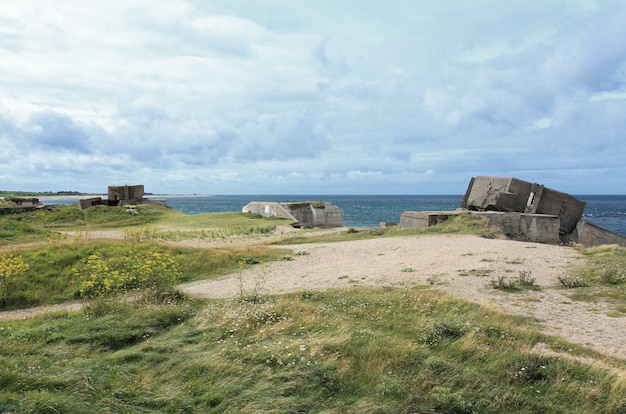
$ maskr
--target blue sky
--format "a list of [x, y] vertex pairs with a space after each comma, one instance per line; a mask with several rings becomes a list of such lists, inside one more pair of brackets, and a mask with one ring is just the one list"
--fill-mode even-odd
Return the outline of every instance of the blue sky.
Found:
[[0, 4], [0, 190], [106, 192], [107, 185], [144, 184], [147, 192], [219, 194], [463, 194], [472, 175], [512, 176], [574, 194], [626, 194], [626, 2], [608, 0], [520, 1], [358, 0], [111, 0], [96, 2], [77, 0], [3, 0]]

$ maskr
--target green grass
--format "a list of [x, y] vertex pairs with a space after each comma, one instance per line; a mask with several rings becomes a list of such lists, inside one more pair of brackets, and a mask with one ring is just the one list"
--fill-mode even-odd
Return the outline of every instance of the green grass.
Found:
[[[88, 317], [82, 312], [54, 314], [26, 321], [0, 322], [0, 411], [27, 413], [32, 412], [79, 413], [103, 412], [172, 413], [318, 413], [448, 413], [555, 412], [616, 413], [626, 411], [626, 381], [614, 367], [621, 362], [604, 358], [590, 351], [538, 333], [534, 324], [525, 318], [506, 316], [475, 304], [455, 300], [432, 291], [383, 288], [364, 288], [284, 295], [256, 303], [235, 300], [202, 302], [186, 300], [157, 304], [126, 304], [101, 317]], [[531, 350], [540, 341], [559, 354], [541, 356]], [[578, 362], [570, 356], [598, 359], [594, 366]]]
[[138, 243], [127, 241], [91, 242], [81, 239], [75, 242], [53, 242], [40, 247], [14, 251], [14, 254], [19, 254], [29, 266], [28, 272], [18, 276], [12, 284], [4, 306], [0, 306], [0, 310], [13, 309], [66, 302], [78, 299], [78, 282], [72, 270], [80, 266], [82, 259], [94, 254], [99, 254], [110, 260], [136, 254], [143, 254], [155, 252], [172, 256], [181, 272], [180, 282], [214, 278], [239, 269], [239, 261], [252, 260], [263, 262], [277, 260], [289, 254], [289, 251], [261, 246], [245, 246], [222, 248], [204, 249], [170, 246], [162, 243], [150, 242]]
[[626, 307], [626, 248], [615, 245], [604, 245], [590, 248], [581, 248], [580, 251], [587, 260], [587, 264], [577, 273], [559, 278], [561, 285], [566, 288], [570, 288], [574, 291], [569, 297], [576, 301], [593, 302], [604, 301], [613, 305], [614, 309], [609, 311], [610, 316], [620, 315], [622, 309]]
[[151, 228], [151, 239], [160, 239], [174, 241], [197, 238], [221, 238], [242, 235], [267, 234], [273, 232], [277, 226], [291, 224], [288, 220], [263, 217], [246, 213], [209, 213], [190, 215], [155, 205], [148, 204], [136, 206], [132, 211], [121, 207], [96, 206], [85, 210], [80, 210], [74, 205], [64, 205], [56, 206], [50, 210], [44, 209], [35, 212], [19, 213], [4, 216], [0, 216], [0, 244], [14, 244], [52, 235], [57, 231], [67, 230], [76, 231], [86, 231], [108, 229], [123, 229], [131, 234], [144, 233], [147, 226]]

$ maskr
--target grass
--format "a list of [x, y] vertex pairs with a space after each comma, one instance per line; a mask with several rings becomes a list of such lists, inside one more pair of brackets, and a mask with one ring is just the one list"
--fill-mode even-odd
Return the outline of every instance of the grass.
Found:
[[588, 302], [596, 302], [601, 301], [608, 302], [613, 305], [614, 309], [608, 311], [609, 316], [621, 315], [620, 309], [626, 308], [626, 248], [615, 245], [604, 245], [590, 248], [580, 248], [581, 253], [587, 260], [587, 265], [576, 273], [559, 277], [559, 281], [564, 288], [572, 289], [573, 293], [569, 297], [573, 300]]
[[129, 239], [150, 235], [150, 239], [160, 239], [173, 241], [196, 238], [221, 238], [238, 235], [266, 234], [275, 230], [278, 225], [290, 224], [287, 220], [271, 218], [267, 219], [260, 216], [246, 213], [211, 213], [188, 215], [156, 205], [147, 204], [137, 206], [131, 211], [121, 207], [96, 206], [85, 210], [79, 210], [75, 205], [59, 205], [50, 210], [45, 209], [34, 212], [0, 215], [0, 244], [11, 244], [27, 242], [35, 239], [52, 235], [61, 230], [84, 231], [111, 229], [124, 229]]
[[[258, 303], [234, 300], [195, 301], [182, 299], [166, 304], [126, 304], [104, 316], [90, 317], [81, 312], [53, 314], [31, 320], [0, 323], [0, 412], [72, 412], [246, 413], [319, 412], [329, 413], [470, 412], [562, 412], [617, 413], [626, 409], [626, 380], [608, 366], [620, 363], [579, 347], [539, 334], [530, 320], [503, 315], [489, 309], [426, 290], [358, 288], [277, 296]], [[531, 349], [538, 343], [545, 343], [559, 355], [536, 355]], [[591, 365], [575, 361], [570, 355], [602, 361]]]
[[103, 241], [93, 242], [81, 239], [75, 242], [54, 242], [43, 246], [17, 251], [29, 266], [28, 270], [14, 280], [5, 303], [0, 310], [13, 309], [66, 302], [78, 299], [78, 282], [73, 272], [80, 265], [83, 258], [98, 254], [109, 260], [114, 261], [131, 255], [155, 253], [166, 254], [173, 257], [181, 274], [178, 281], [183, 282], [204, 279], [210, 279], [238, 270], [240, 261], [249, 262], [253, 260], [257, 262], [265, 262], [282, 259], [290, 251], [260, 246], [245, 246], [222, 248], [204, 249], [170, 246], [162, 243], [150, 242], [138, 243], [127, 241]]

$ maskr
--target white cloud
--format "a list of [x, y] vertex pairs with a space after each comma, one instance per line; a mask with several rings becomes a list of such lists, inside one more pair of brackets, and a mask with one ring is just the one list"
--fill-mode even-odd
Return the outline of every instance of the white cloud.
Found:
[[101, 4], [70, 0], [5, 0], [0, 7], [0, 144], [0, 175], [7, 187], [44, 190], [59, 188], [98, 191], [110, 183], [143, 182], [151, 192], [278, 193], [463, 192], [471, 175], [497, 173], [547, 183], [557, 170], [563, 178], [571, 170], [580, 192], [626, 192], [622, 182], [624, 150], [621, 135], [625, 125], [626, 49], [624, 45], [626, 9], [620, 1], [558, 2], [543, 3], [482, 1], [451, 5], [433, 1], [347, 2], [270, 0], [256, 3], [219, 0], [210, 3], [185, 1], [112, 0]]

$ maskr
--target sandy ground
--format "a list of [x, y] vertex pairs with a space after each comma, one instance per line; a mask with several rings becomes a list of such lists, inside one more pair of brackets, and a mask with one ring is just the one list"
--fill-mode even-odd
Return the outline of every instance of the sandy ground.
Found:
[[[468, 235], [430, 235], [432, 236], [384, 238], [336, 243], [322, 243], [282, 246], [290, 249], [307, 251], [308, 255], [296, 255], [294, 261], [283, 261], [260, 265], [220, 279], [194, 282], [181, 286], [182, 290], [192, 295], [209, 298], [222, 298], [233, 297], [241, 291], [239, 280], [243, 280], [245, 290], [261, 289], [263, 293], [281, 293], [305, 290], [321, 290], [337, 287], [364, 286], [384, 286], [407, 287], [414, 285], [428, 285], [461, 298], [496, 307], [505, 312], [536, 318], [547, 333], [559, 335], [571, 342], [591, 347], [603, 353], [626, 359], [626, 318], [609, 317], [605, 314], [611, 309], [611, 304], [599, 302], [593, 303], [573, 301], [568, 297], [573, 291], [561, 288], [557, 277], [566, 275], [577, 267], [584, 265], [584, 260], [577, 251], [569, 247], [496, 239], [489, 239]], [[500, 276], [518, 278], [521, 271], [528, 272], [542, 290], [511, 293], [494, 289], [489, 282]]]
[[[282, 261], [253, 266], [249, 269], [214, 280], [199, 281], [181, 285], [181, 290], [195, 296], [207, 298], [231, 298], [241, 292], [240, 280], [245, 291], [258, 290], [262, 293], [275, 294], [305, 290], [322, 290], [330, 288], [360, 286], [382, 286], [409, 287], [415, 285], [427, 285], [458, 297], [495, 307], [505, 312], [537, 318], [546, 333], [558, 335], [571, 342], [591, 347], [602, 353], [626, 359], [626, 319], [606, 316], [612, 308], [610, 303], [573, 301], [568, 297], [574, 291], [561, 288], [557, 277], [566, 275], [584, 263], [584, 259], [575, 249], [568, 247], [465, 235], [429, 235], [385, 238], [335, 243], [317, 243], [278, 247], [307, 252], [303, 255], [294, 255], [293, 261]], [[542, 290], [517, 293], [505, 292], [491, 288], [490, 281], [502, 276], [517, 278], [521, 272], [528, 272]], [[267, 242], [278, 236], [277, 235], [234, 240], [202, 241], [196, 240], [183, 243], [196, 247], [209, 247]], [[59, 306], [0, 313], [0, 320], [25, 318], [65, 307]], [[120, 233], [108, 232], [99, 234], [91, 234], [89, 238], [105, 237], [110, 238], [120, 237]], [[80, 304], [69, 304], [67, 309], [76, 309]]]

